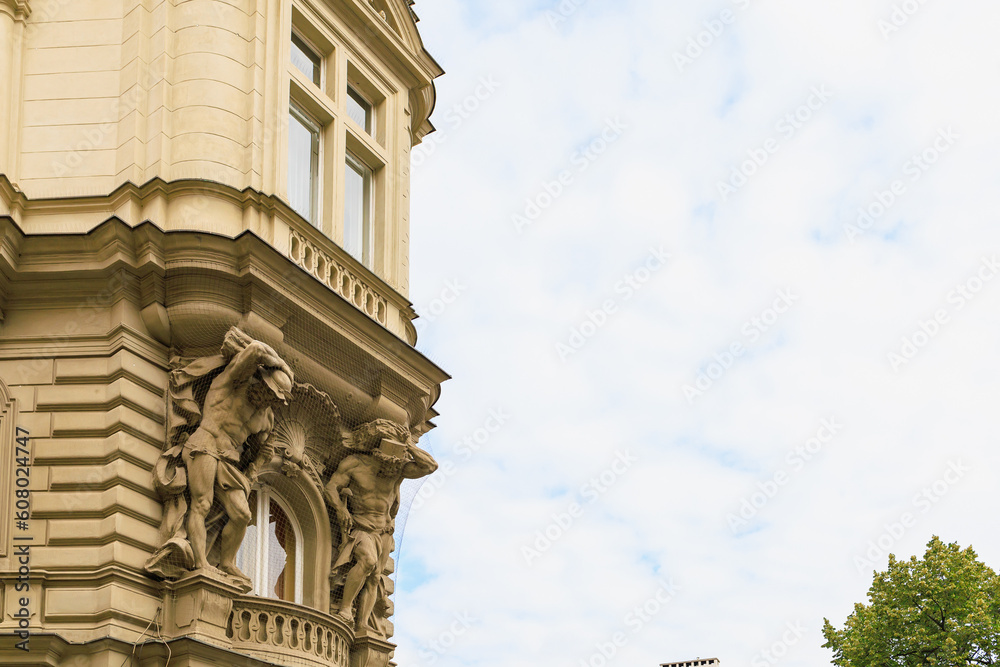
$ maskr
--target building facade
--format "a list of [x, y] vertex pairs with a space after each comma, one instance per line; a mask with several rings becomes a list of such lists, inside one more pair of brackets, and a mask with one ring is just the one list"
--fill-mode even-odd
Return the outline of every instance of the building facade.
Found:
[[418, 352], [408, 291], [410, 150], [429, 132], [439, 66], [423, 48], [411, 0], [0, 0], [0, 641], [0, 665], [330, 665], [363, 667], [391, 665], [393, 540], [401, 480], [430, 474], [437, 465], [416, 443], [429, 428], [445, 373]]

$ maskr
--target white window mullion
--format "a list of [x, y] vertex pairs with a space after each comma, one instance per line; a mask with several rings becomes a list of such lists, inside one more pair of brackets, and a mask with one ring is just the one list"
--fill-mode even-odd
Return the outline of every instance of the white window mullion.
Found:
[[269, 495], [265, 489], [261, 488], [257, 495], [258, 502], [256, 510], [258, 523], [257, 540], [258, 566], [255, 575], [254, 590], [257, 595], [267, 597], [265, 587], [267, 580], [266, 574], [267, 568], [268, 544], [267, 533], [269, 516], [267, 512], [269, 505]]
[[303, 604], [303, 584], [304, 546], [301, 540], [301, 534], [293, 519], [292, 528], [296, 543], [295, 574], [295, 583], [294, 601], [298, 604]]

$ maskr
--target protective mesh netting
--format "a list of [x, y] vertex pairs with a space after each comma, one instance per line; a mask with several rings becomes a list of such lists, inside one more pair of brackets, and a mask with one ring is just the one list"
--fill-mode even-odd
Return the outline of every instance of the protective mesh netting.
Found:
[[[291, 478], [294, 484], [308, 484], [321, 491], [341, 462], [352, 453], [352, 430], [378, 413], [363, 401], [384, 395], [382, 384], [386, 361], [373, 358], [353, 341], [308, 317], [292, 317], [282, 329], [285, 339], [273, 347], [295, 374], [294, 398], [287, 405], [275, 408], [276, 424], [267, 445], [283, 453], [280, 474]], [[258, 501], [261, 484], [256, 484], [249, 500], [252, 518], [236, 562], [254, 584], [253, 594], [296, 602], [302, 601], [302, 581], [312, 543], [307, 518], [315, 515], [315, 494], [289, 494], [262, 475], [267, 494], [275, 502]], [[172, 348], [174, 368], [220, 353], [219, 343], [233, 323], [220, 321], [217, 311], [192, 303], [181, 339], [187, 343]], [[408, 514], [424, 479], [403, 479], [395, 520], [392, 580], [397, 577]], [[285, 309], [285, 299], [294, 299], [298, 289], [313, 278], [297, 267], [287, 272], [279, 289], [254, 304], [254, 310]], [[231, 292], [233, 284], [193, 263], [188, 265], [206, 291]], [[353, 396], [323, 391], [322, 372], [331, 373], [358, 390]], [[336, 566], [332, 583], [332, 604], [335, 609], [347, 567], [341, 564], [339, 584]], [[338, 533], [337, 522], [333, 522], [332, 531], [334, 559], [350, 537]], [[280, 506], [287, 508], [288, 519], [274, 520]], [[245, 327], [247, 336], [266, 343], [265, 336], [256, 336], [251, 328]], [[398, 341], [399, 352], [413, 350], [404, 341]], [[204, 403], [205, 387], [194, 394], [197, 400]], [[406, 423], [398, 440], [406, 441]], [[417, 446], [427, 449], [426, 437]], [[207, 375], [204, 382], [209, 383], [216, 375]]]
[[396, 521], [396, 527], [394, 535], [396, 550], [394, 557], [396, 561], [396, 568], [392, 575], [393, 581], [397, 581], [400, 568], [405, 566], [405, 561], [401, 560], [404, 532], [410, 509], [421, 487], [427, 480], [426, 479], [404, 480], [400, 490], [400, 506]]

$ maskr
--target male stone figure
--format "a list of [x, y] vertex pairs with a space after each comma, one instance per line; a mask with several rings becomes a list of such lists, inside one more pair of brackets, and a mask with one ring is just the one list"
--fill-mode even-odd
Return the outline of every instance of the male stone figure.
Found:
[[193, 551], [195, 569], [211, 568], [207, 558], [205, 520], [216, 497], [229, 518], [220, 535], [220, 556], [218, 570], [243, 579], [248, 579], [235, 565], [235, 558], [251, 518], [248, 501], [251, 483], [239, 467], [244, 444], [252, 434], [264, 441], [274, 426], [274, 416], [270, 406], [277, 401], [287, 402], [291, 394], [293, 373], [272, 348], [259, 341], [249, 340], [243, 349], [234, 356], [224, 371], [213, 380], [206, 396], [202, 422], [184, 445], [182, 455], [188, 474], [188, 486], [191, 502], [187, 520], [188, 537]]
[[386, 420], [378, 420], [359, 429], [356, 452], [343, 459], [327, 484], [325, 494], [341, 527], [342, 537], [339, 555], [334, 564], [334, 569], [349, 564], [343, 595], [337, 614], [351, 623], [353, 603], [358, 600], [357, 614], [353, 617], [355, 629], [364, 628], [368, 623], [376, 601], [382, 573], [391, 554], [395, 518], [399, 505], [399, 490], [403, 479], [417, 479], [437, 470], [437, 463], [428, 453], [412, 445], [403, 444], [383, 436], [387, 429], [403, 430]]
[[[235, 558], [251, 518], [248, 497], [257, 469], [268, 455], [265, 443], [274, 425], [273, 405], [290, 399], [294, 373], [272, 348], [233, 327], [226, 335], [220, 356], [199, 359], [171, 372], [171, 394], [175, 413], [185, 420], [171, 434], [172, 447], [163, 453], [154, 471], [154, 481], [165, 502], [164, 519], [160, 534], [165, 543], [146, 563], [147, 571], [166, 578], [177, 578], [186, 570], [199, 569], [225, 573], [246, 582], [250, 580], [235, 566]], [[210, 549], [209, 533], [217, 535], [217, 549]], [[224, 516], [217, 510], [210, 515], [215, 500], [221, 506]], [[219, 567], [209, 562], [210, 550]], [[212, 377], [206, 392], [204, 383]]]

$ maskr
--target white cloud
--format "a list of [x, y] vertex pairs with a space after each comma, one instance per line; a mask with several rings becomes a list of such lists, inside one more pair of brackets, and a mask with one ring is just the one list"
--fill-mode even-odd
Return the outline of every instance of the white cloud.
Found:
[[[827, 664], [819, 628], [825, 615], [839, 624], [871, 582], [853, 560], [905, 512], [914, 510], [913, 497], [960, 458], [974, 468], [892, 545], [899, 555], [919, 554], [932, 533], [973, 546], [995, 567], [1000, 566], [1000, 542], [984, 509], [997, 503], [995, 419], [1000, 281], [989, 283], [898, 373], [886, 356], [933, 314], [1000, 244], [995, 202], [998, 94], [988, 78], [1000, 59], [992, 32], [1000, 8], [982, 0], [955, 4], [929, 3], [886, 40], [876, 22], [892, 12], [892, 2], [604, 2], [589, 0], [553, 29], [543, 13], [559, 2], [419, 3], [423, 40], [449, 73], [440, 80], [436, 123], [446, 138], [413, 172], [412, 301], [426, 305], [454, 278], [468, 289], [426, 327], [419, 347], [455, 376], [444, 386], [437, 429], [424, 438], [441, 460], [454, 461], [454, 473], [410, 516], [399, 570], [397, 660], [402, 665], [547, 665], [585, 662], [667, 578], [682, 586], [676, 597], [629, 639], [609, 664], [649, 664], [713, 654], [726, 665], [747, 664], [798, 621], [806, 632], [778, 665]], [[748, 532], [734, 535], [725, 518], [777, 471], [789, 468], [785, 456], [833, 415], [845, 428], [761, 507]], [[641, 460], [585, 510], [530, 567], [520, 551], [626, 448]], [[555, 349], [660, 244], [673, 257], [564, 363]], [[681, 389], [734, 341], [748, 348], [700, 399], [689, 405]], [[906, 180], [905, 193], [852, 245], [843, 230], [895, 180]], [[673, 56], [727, 7], [736, 18], [690, 66], [678, 73]], [[773, 136], [780, 148], [725, 202], [716, 185]], [[565, 169], [572, 180], [519, 235], [510, 219]], [[799, 300], [754, 342], [742, 326], [769, 306], [777, 289], [791, 289]], [[904, 165], [950, 126], [960, 137], [918, 180], [910, 180]], [[469, 458], [453, 450], [498, 406], [512, 418]], [[824, 84], [833, 94], [792, 136], [784, 137], [776, 124]], [[629, 126], [580, 172], [572, 158], [616, 116]], [[501, 84], [462, 124], [449, 123], [444, 115], [491, 75]], [[478, 620], [444, 652], [422, 653], [463, 612]]]

